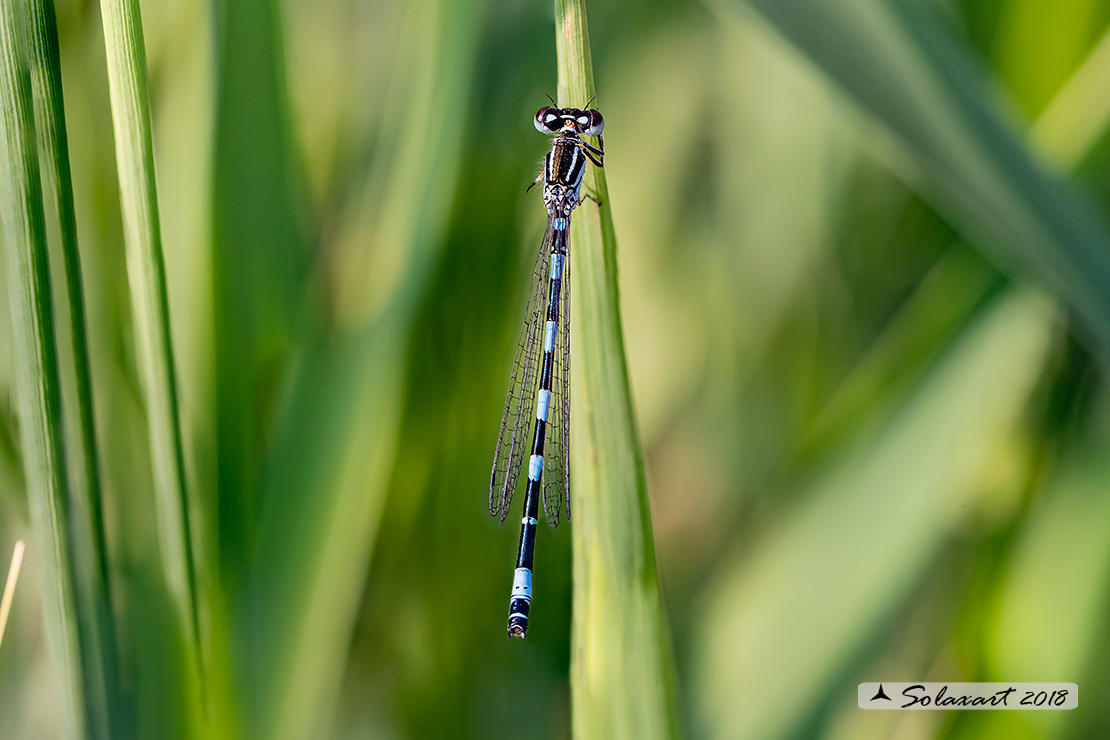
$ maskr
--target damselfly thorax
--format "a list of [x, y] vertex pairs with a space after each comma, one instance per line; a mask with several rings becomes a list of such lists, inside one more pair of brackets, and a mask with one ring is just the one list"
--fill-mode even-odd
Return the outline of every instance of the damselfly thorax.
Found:
[[581, 183], [584, 174], [586, 159], [581, 150], [581, 142], [575, 134], [559, 135], [554, 143], [552, 149], [546, 156], [544, 178], [545, 182], [543, 198], [549, 214], [568, 216], [579, 203]]

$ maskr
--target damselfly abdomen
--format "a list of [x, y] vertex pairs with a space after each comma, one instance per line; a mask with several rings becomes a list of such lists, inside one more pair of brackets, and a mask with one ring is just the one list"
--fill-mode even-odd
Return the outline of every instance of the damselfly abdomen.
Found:
[[[525, 638], [532, 595], [533, 554], [540, 496], [550, 525], [557, 526], [562, 511], [569, 517], [570, 345], [569, 229], [572, 211], [582, 202], [581, 186], [587, 160], [598, 167], [604, 166], [603, 116], [595, 109], [544, 107], [535, 114], [535, 126], [541, 133], [555, 136], [543, 170], [533, 183], [543, 182], [543, 200], [548, 212], [547, 226], [534, 272], [524, 319], [514, 356], [506, 405], [498, 437], [490, 483], [490, 512], [504, 523], [523, 464], [531, 398], [535, 409], [520, 537], [510, 602], [508, 636]], [[598, 137], [596, 147], [583, 140], [582, 136]]]

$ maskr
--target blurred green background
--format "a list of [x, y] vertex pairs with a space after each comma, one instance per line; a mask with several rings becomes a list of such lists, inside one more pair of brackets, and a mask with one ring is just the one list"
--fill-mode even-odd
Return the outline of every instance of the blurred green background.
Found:
[[[1110, 6], [1096, 0], [763, 2], [639, 0], [589, 6], [594, 66], [607, 136], [606, 170], [616, 231], [626, 349], [646, 463], [665, 614], [672, 631], [679, 725], [694, 738], [1089, 738], [1110, 736], [1107, 619], [1110, 615], [1110, 403], [1102, 370], [1110, 343], [1110, 178]], [[150, 78], [157, 179], [205, 622], [207, 673], [197, 675], [162, 575], [144, 408], [136, 366], [100, 12], [96, 2], [58, 0], [58, 23], [88, 320], [122, 688], [113, 737], [560, 738], [570, 735], [570, 535], [565, 526], [538, 535], [535, 617], [526, 643], [508, 642], [503, 625], [517, 530], [490, 519], [484, 499], [514, 338], [545, 215], [535, 193], [525, 193], [548, 146], [530, 120], [556, 86], [552, 6], [544, 2], [173, 0], [141, 2]], [[63, 735], [62, 674], [46, 647], [40, 574], [29, 557], [0, 659], [0, 738], [35, 740]], [[860, 712], [854, 686], [869, 680], [1072, 681], [1081, 685], [1080, 709], [1070, 712]], [[0, 560], [18, 538], [31, 539], [13, 400], [9, 321], [0, 328]]]

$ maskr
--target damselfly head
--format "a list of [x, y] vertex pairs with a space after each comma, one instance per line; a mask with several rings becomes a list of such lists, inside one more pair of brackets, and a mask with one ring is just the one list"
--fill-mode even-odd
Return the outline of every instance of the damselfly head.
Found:
[[603, 118], [600, 112], [593, 109], [559, 108], [551, 106], [545, 106], [538, 111], [534, 118], [534, 123], [537, 130], [548, 135], [552, 135], [567, 131], [589, 136], [598, 136], [602, 133], [604, 126]]

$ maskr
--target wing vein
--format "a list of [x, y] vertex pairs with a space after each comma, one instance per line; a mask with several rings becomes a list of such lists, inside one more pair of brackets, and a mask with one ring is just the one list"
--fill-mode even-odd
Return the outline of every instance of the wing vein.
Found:
[[535, 265], [522, 325], [514, 352], [506, 401], [496, 446], [491, 474], [489, 499], [490, 513], [504, 522], [519, 479], [525, 450], [529, 442], [528, 428], [535, 415], [525, 412], [532, 407], [537, 379], [538, 361], [542, 354], [542, 340], [545, 323], [550, 266], [549, 262], [551, 227], [550, 220]]

